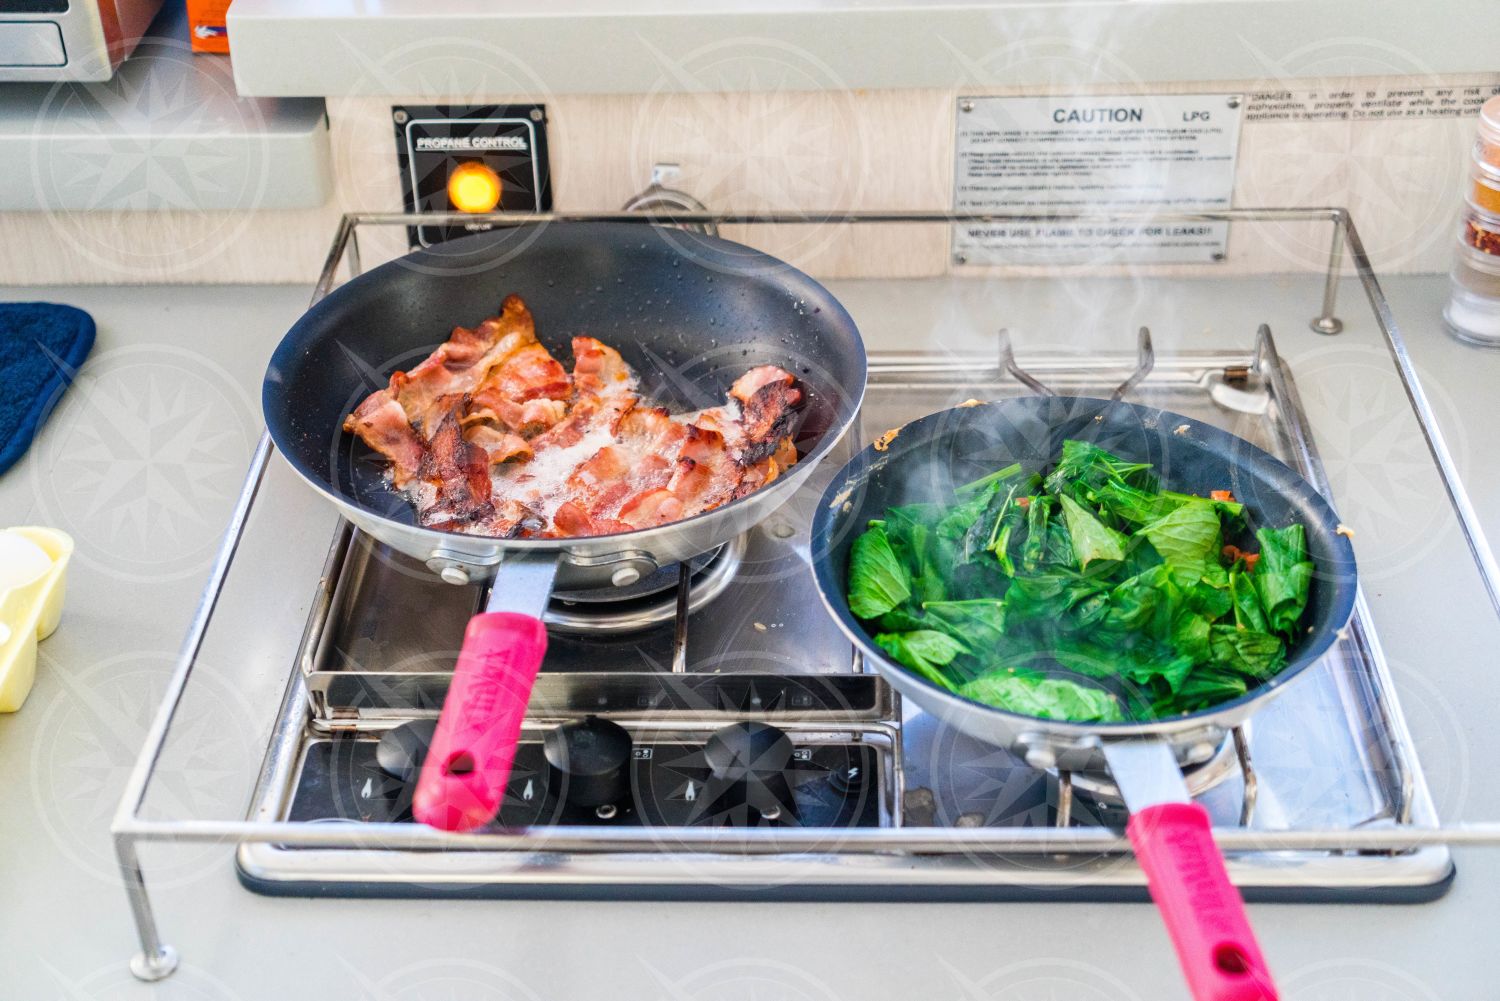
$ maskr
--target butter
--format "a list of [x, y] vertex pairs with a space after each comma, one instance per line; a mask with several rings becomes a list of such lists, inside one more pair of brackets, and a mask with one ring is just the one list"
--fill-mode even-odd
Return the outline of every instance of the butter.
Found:
[[61, 531], [38, 527], [20, 527], [0, 531], [0, 712], [14, 712], [20, 708], [30, 691], [35, 675], [38, 642], [48, 636], [57, 628], [62, 612], [67, 566], [74, 547], [72, 539]]

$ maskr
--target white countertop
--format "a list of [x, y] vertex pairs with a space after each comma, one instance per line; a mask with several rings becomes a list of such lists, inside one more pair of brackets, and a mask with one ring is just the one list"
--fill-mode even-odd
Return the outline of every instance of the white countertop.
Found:
[[[62, 629], [44, 644], [36, 689], [20, 714], [0, 717], [1, 938], [11, 959], [5, 997], [187, 1001], [369, 997], [405, 1001], [454, 998], [791, 999], [977, 998], [1158, 1001], [1185, 997], [1161, 923], [1147, 905], [1041, 904], [974, 905], [475, 902], [270, 899], [243, 891], [233, 874], [232, 850], [146, 845], [142, 856], [165, 935], [183, 954], [180, 972], [152, 989], [133, 981], [125, 965], [137, 944], [115, 870], [107, 827], [187, 622], [258, 431], [258, 383], [270, 347], [306, 304], [307, 289], [290, 287], [5, 289], [2, 299], [56, 299], [90, 310], [99, 323], [99, 342], [78, 386], [28, 456], [0, 480], [0, 523], [50, 522], [73, 531], [80, 543]], [[1289, 1001], [1414, 1001], [1493, 998], [1496, 990], [1488, 940], [1500, 922], [1500, 849], [1456, 851], [1457, 883], [1442, 901], [1412, 906], [1253, 905], [1250, 912]], [[1493, 663], [1453, 663], [1397, 677], [1441, 811], [1500, 818], [1500, 793], [1484, 766], [1500, 678]], [[1500, 465], [1487, 438], [1500, 353], [1460, 346], [1437, 328], [1444, 280], [1414, 277], [1386, 283], [1492, 535], [1500, 538]], [[188, 731], [203, 755], [167, 777], [167, 800], [211, 800], [225, 748], [255, 755], [255, 730], [229, 721]], [[278, 665], [246, 665], [245, 689], [216, 692], [217, 702], [258, 721], [272, 714]], [[1295, 369], [1342, 347], [1287, 329], [1280, 340]], [[840, 291], [856, 313], [879, 295], [868, 289]], [[288, 603], [304, 602], [310, 581], [288, 581]], [[288, 528], [327, 538], [327, 524]], [[1347, 285], [1344, 313], [1361, 308]]]

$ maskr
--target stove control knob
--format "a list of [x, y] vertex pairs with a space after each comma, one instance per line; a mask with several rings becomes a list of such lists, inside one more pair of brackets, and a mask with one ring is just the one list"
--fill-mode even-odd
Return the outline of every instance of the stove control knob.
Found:
[[402, 724], [387, 731], [380, 738], [376, 748], [376, 761], [381, 770], [392, 777], [404, 781], [414, 781], [419, 774], [437, 725], [437, 719], [421, 719]]
[[738, 722], [723, 728], [711, 735], [703, 751], [710, 771], [710, 789], [713, 812], [731, 826], [754, 826], [764, 822], [791, 819], [796, 810], [789, 775], [793, 762], [793, 743], [786, 733], [771, 725], [759, 722]]
[[561, 725], [545, 734], [543, 745], [545, 757], [553, 774], [554, 787], [574, 806], [597, 808], [615, 804], [627, 798], [630, 792], [630, 763], [632, 756], [632, 741], [629, 732], [614, 722], [593, 716]]

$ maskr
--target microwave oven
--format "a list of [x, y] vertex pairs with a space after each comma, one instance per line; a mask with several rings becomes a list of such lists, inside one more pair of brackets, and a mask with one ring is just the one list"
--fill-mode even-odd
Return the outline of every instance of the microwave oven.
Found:
[[123, 60], [128, 57], [162, 6], [162, 0], [0, 0], [0, 81], [108, 81]]

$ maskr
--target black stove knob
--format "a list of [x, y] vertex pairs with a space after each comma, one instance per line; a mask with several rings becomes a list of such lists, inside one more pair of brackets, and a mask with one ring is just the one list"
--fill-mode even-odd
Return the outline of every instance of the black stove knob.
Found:
[[592, 716], [582, 720], [559, 725], [544, 736], [544, 754], [553, 774], [554, 787], [573, 805], [592, 808], [618, 803], [629, 795], [632, 740], [627, 730], [612, 721]]
[[711, 774], [708, 794], [713, 814], [728, 826], [755, 826], [761, 823], [790, 819], [796, 814], [789, 776], [793, 763], [793, 743], [781, 729], [762, 722], [738, 722], [716, 731], [705, 744], [704, 755]]
[[414, 782], [420, 772], [437, 725], [437, 719], [421, 719], [402, 724], [387, 731], [381, 736], [376, 749], [376, 763], [384, 773], [405, 782]]

